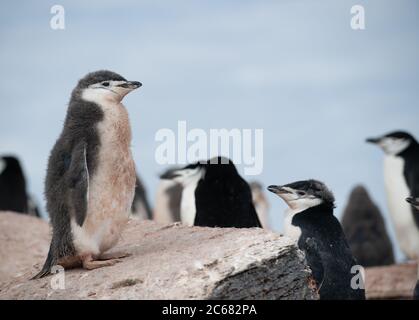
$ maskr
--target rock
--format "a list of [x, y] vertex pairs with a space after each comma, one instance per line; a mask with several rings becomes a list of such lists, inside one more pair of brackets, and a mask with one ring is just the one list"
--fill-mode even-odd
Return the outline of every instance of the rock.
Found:
[[367, 299], [412, 299], [417, 277], [417, 267], [416, 263], [405, 264], [386, 266], [366, 268], [365, 273], [365, 282]]
[[50, 240], [48, 223], [38, 218], [24, 214], [20, 214], [11, 212], [0, 212], [0, 284], [14, 277], [19, 277], [26, 271], [30, 270], [34, 263], [43, 260], [46, 256], [48, 249], [48, 244]]
[[114, 250], [129, 252], [131, 256], [124, 258], [114, 266], [88, 271], [80, 269], [67, 270], [64, 274], [60, 273], [37, 280], [28, 280], [42, 267], [49, 245], [48, 224], [38, 219], [11, 213], [1, 213], [0, 229], [2, 258], [0, 280], [0, 299], [316, 299], [317, 296], [310, 287], [310, 272], [305, 263], [303, 253], [287, 238], [262, 229], [206, 228], [181, 226], [180, 224], [163, 225], [150, 221], [141, 221], [131, 220], [123, 234], [121, 240]]

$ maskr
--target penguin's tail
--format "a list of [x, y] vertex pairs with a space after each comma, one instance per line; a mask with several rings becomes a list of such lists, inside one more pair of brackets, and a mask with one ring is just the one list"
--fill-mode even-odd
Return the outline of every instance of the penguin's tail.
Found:
[[50, 274], [51, 268], [55, 263], [55, 260], [53, 256], [52, 249], [52, 243], [51, 243], [47, 257], [45, 262], [40, 272], [30, 279], [31, 280], [38, 279], [46, 276]]

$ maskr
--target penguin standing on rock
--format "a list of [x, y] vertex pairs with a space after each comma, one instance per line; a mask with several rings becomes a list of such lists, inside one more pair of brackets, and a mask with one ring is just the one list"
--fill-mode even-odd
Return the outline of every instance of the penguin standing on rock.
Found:
[[415, 138], [408, 133], [399, 131], [390, 133], [378, 138], [373, 138], [367, 139], [367, 142], [378, 145], [385, 152], [384, 167], [384, 174], [388, 205], [399, 244], [401, 249], [408, 258], [414, 260], [419, 258], [419, 215], [415, 213], [415, 209], [404, 200], [408, 197], [419, 197], [419, 145]]
[[311, 269], [321, 300], [352, 300], [365, 299], [365, 290], [361, 287], [352, 288], [352, 281], [355, 274], [350, 273], [353, 266], [358, 265], [353, 257], [340, 224], [333, 214], [334, 206], [334, 196], [323, 183], [314, 180], [296, 182], [282, 186], [269, 185], [268, 190], [274, 193], [283, 199], [289, 207], [286, 214], [285, 223], [285, 235], [296, 241], [298, 246], [305, 254], [307, 262]]
[[235, 166], [231, 160], [223, 157], [216, 157], [204, 162], [198, 162], [180, 169], [167, 172], [160, 177], [163, 179], [172, 179], [182, 185], [183, 189], [181, 203], [181, 222], [190, 226], [223, 227], [248, 228], [255, 227], [261, 227], [255, 208], [253, 204], [251, 191], [248, 183], [239, 175]]
[[353, 189], [351, 193], [341, 221], [344, 232], [346, 236], [352, 252], [358, 263], [364, 267], [381, 266], [394, 264], [394, 255], [391, 241], [388, 235], [384, 221], [379, 209], [372, 201], [366, 189], [362, 186], [358, 186]]
[[46, 261], [42, 269], [34, 278], [40, 278], [50, 273], [51, 267], [58, 264], [65, 268], [81, 266], [86, 269], [93, 269], [112, 265], [128, 254], [120, 253], [109, 254], [105, 253], [116, 244], [128, 219], [134, 196], [136, 177], [135, 167], [130, 148], [131, 132], [127, 111], [121, 102], [125, 95], [141, 86], [140, 82], [128, 81], [120, 75], [110, 71], [99, 71], [88, 74], [82, 78], [72, 93], [63, 130], [50, 154], [45, 185], [45, 194], [52, 227], [52, 240]]

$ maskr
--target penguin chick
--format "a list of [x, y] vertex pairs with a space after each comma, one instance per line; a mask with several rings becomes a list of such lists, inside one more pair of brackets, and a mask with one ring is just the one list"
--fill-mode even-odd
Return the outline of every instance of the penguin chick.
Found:
[[365, 299], [365, 290], [361, 287], [353, 289], [351, 283], [354, 276], [351, 272], [352, 267], [357, 265], [349, 247], [339, 221], [333, 216], [334, 204], [334, 196], [324, 184], [315, 180], [308, 180], [296, 182], [282, 186], [269, 185], [268, 190], [274, 193], [283, 199], [289, 207], [286, 214], [285, 225], [285, 235], [296, 241], [297, 245], [305, 254], [307, 262], [310, 267], [318, 289], [321, 300]]
[[223, 157], [216, 157], [206, 161], [201, 161], [187, 166], [181, 169], [172, 171], [162, 177], [162, 179], [172, 179], [181, 184], [183, 188], [181, 204], [181, 222], [189, 226], [224, 227], [233, 227], [240, 228], [261, 227], [257, 214], [252, 201], [252, 196], [250, 188], [248, 184], [238, 173], [235, 166], [231, 160]]
[[136, 180], [135, 167], [130, 148], [131, 132], [127, 111], [121, 102], [125, 95], [141, 86], [141, 82], [129, 81], [112, 71], [98, 71], [88, 74], [80, 80], [72, 93], [63, 129], [50, 154], [45, 184], [45, 195], [52, 228], [52, 240], [46, 261], [42, 269], [34, 278], [40, 278], [50, 273], [51, 267], [58, 264], [65, 268], [81, 266], [86, 269], [93, 269], [115, 264], [118, 260], [114, 259], [127, 255], [108, 254], [104, 253], [115, 245], [129, 217], [131, 205], [133, 201]]
[[358, 263], [364, 267], [390, 265], [394, 263], [394, 255], [391, 241], [388, 235], [383, 218], [378, 207], [373, 203], [366, 189], [362, 186], [358, 186], [351, 191], [347, 206], [344, 211], [342, 222], [342, 226], [352, 252]]

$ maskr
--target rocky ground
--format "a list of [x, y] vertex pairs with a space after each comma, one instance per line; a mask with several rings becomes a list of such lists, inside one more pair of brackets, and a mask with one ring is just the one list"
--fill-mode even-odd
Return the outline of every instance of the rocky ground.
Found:
[[130, 221], [118, 245], [114, 250], [129, 252], [131, 256], [124, 258], [116, 265], [90, 271], [79, 269], [66, 271], [63, 278], [61, 273], [37, 280], [29, 280], [42, 267], [49, 245], [49, 228], [47, 223], [36, 218], [12, 213], [0, 213], [0, 299], [312, 299], [317, 298], [310, 286], [310, 271], [305, 265], [302, 253], [286, 238], [274, 233], [259, 229], [230, 229], [185, 227], [178, 224], [162, 225], [149, 221]]

